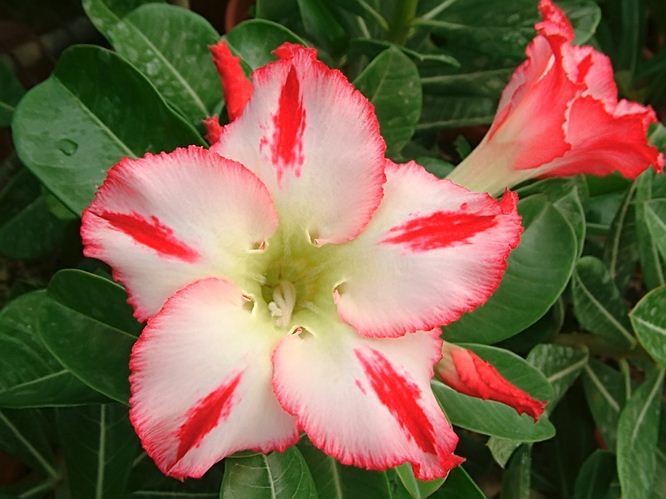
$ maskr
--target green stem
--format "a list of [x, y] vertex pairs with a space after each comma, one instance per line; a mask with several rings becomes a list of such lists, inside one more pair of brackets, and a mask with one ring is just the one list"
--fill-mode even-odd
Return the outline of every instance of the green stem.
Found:
[[418, 0], [399, 0], [395, 8], [394, 14], [391, 22], [388, 36], [389, 40], [399, 45], [403, 45], [409, 36], [413, 21], [416, 14]]

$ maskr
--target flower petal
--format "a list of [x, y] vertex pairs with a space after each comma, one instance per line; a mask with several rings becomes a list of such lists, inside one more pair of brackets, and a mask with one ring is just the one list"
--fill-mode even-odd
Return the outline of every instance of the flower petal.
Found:
[[275, 53], [280, 59], [257, 70], [253, 74], [254, 92], [243, 115], [225, 128], [213, 150], [223, 156], [240, 162], [253, 171], [266, 184], [273, 196], [283, 224], [291, 226], [295, 230], [308, 232], [311, 238], [320, 244], [350, 240], [362, 230], [381, 200], [383, 180], [383, 161], [385, 145], [380, 135], [378, 122], [371, 104], [339, 71], [332, 70], [316, 59], [312, 49], [290, 44], [281, 46]]
[[652, 164], [658, 172], [663, 168], [663, 159], [658, 150], [647, 142], [646, 136], [648, 124], [656, 121], [653, 111], [634, 103], [620, 103], [616, 108], [617, 112], [609, 111], [604, 103], [591, 97], [581, 97], [573, 101], [568, 118], [567, 140], [573, 145], [571, 151], [544, 167], [544, 176], [562, 176], [575, 175], [582, 172], [594, 175], [607, 175], [618, 170], [625, 178], [635, 179]]
[[358, 239], [350, 243], [343, 263], [341, 283], [336, 289], [335, 296], [340, 316], [362, 334], [368, 336], [397, 336], [406, 332], [448, 324], [485, 302], [498, 286], [504, 272], [509, 252], [518, 245], [522, 229], [516, 209], [516, 195], [509, 193], [499, 202], [484, 194], [473, 193], [448, 181], [437, 179], [415, 163], [398, 165], [388, 162], [384, 199], [372, 221]]
[[420, 332], [393, 339], [370, 339], [361, 337], [346, 325], [337, 321], [326, 324], [316, 319], [311, 323], [305, 322], [306, 331], [285, 338], [276, 349], [273, 358], [274, 371], [273, 382], [274, 390], [283, 407], [296, 416], [300, 425], [315, 445], [344, 464], [380, 471], [405, 462], [412, 463], [416, 476], [425, 480], [443, 477], [463, 460], [453, 453], [458, 440], [432, 394], [430, 384], [433, 363], [440, 358], [438, 331]]
[[464, 348], [445, 342], [443, 346], [443, 357], [436, 367], [437, 374], [447, 385], [464, 394], [479, 398], [501, 402], [512, 407], [520, 414], [527, 413], [536, 421], [544, 413], [545, 402], [537, 400], [524, 391], [512, 384], [501, 375], [494, 366], [480, 358], [477, 354]]
[[253, 92], [252, 84], [246, 76], [240, 63], [240, 59], [232, 54], [226, 42], [222, 40], [217, 43], [209, 47], [215, 65], [219, 74], [223, 90], [228, 117], [232, 121], [239, 117], [242, 113]]
[[157, 155], [149, 154], [140, 159], [124, 159], [110, 170], [104, 183], [83, 215], [81, 232], [86, 256], [101, 259], [112, 267], [115, 278], [127, 286], [137, 319], [144, 320], [156, 313], [167, 298], [177, 290], [201, 277], [214, 276], [236, 277], [247, 271], [254, 248], [269, 237], [277, 228], [277, 217], [265, 186], [250, 172], [240, 165], [201, 148], [191, 147]]
[[271, 390], [271, 352], [279, 339], [268, 322], [263, 326], [256, 313], [250, 310], [240, 290], [235, 285], [220, 279], [210, 278], [198, 281], [175, 294], [150, 321], [132, 350], [130, 383], [132, 391], [130, 417], [145, 450], [165, 474], [179, 478], [201, 476], [216, 462], [238, 450], [257, 449], [262, 451], [283, 450], [297, 441], [299, 437], [294, 418], [283, 411]]

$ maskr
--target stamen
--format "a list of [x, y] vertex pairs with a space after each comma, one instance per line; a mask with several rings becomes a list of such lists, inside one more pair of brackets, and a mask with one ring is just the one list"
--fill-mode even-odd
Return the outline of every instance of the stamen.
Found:
[[276, 323], [280, 326], [285, 327], [290, 323], [293, 311], [296, 301], [296, 290], [293, 284], [288, 281], [280, 281], [273, 291], [273, 300], [268, 305], [268, 307], [272, 317], [276, 318]]

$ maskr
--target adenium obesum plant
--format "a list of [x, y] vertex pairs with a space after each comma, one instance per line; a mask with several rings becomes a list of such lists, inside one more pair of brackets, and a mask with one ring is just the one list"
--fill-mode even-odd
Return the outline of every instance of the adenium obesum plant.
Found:
[[175, 477], [199, 477], [217, 461], [241, 449], [281, 450], [296, 443], [304, 431], [315, 445], [345, 464], [382, 470], [409, 461], [420, 479], [443, 477], [462, 460], [453, 453], [458, 441], [430, 389], [433, 366], [441, 357], [440, 327], [485, 302], [500, 283], [509, 252], [518, 244], [522, 230], [514, 194], [507, 192], [499, 201], [432, 176], [416, 163], [397, 165], [388, 160], [373, 107], [342, 74], [318, 61], [314, 50], [286, 43], [275, 51], [278, 60], [255, 71], [249, 86], [238, 63], [223, 44], [215, 47], [232, 122], [217, 131], [218, 140], [210, 150], [194, 147], [122, 161], [113, 167], [83, 217], [82, 232], [86, 255], [110, 263], [116, 279], [125, 284], [137, 318], [148, 322], [131, 354], [131, 420], [146, 450], [163, 472]]
[[216, 117], [206, 121], [211, 150], [193, 147], [122, 161], [113, 167], [82, 218], [84, 254], [108, 262], [116, 279], [126, 285], [137, 318], [148, 323], [132, 350], [130, 417], [146, 451], [165, 474], [180, 478], [201, 476], [219, 460], [239, 450], [280, 451], [297, 442], [304, 431], [315, 445], [344, 464], [380, 470], [410, 462], [418, 479], [442, 478], [463, 459], [453, 454], [458, 440], [429, 388], [433, 373], [461, 393], [505, 403], [537, 420], [545, 406], [508, 382], [495, 368], [465, 348], [442, 342], [440, 328], [486, 302], [501, 281], [510, 251], [518, 245], [522, 229], [515, 195], [507, 190], [498, 201], [488, 195], [533, 176], [620, 171], [629, 177], [663, 161], [644, 139], [654, 114], [634, 103], [618, 102], [608, 60], [590, 48], [571, 46], [572, 30], [564, 15], [547, 0], [540, 6], [546, 20], [537, 26], [539, 34], [528, 49], [528, 61], [519, 68], [504, 93], [495, 122], [483, 143], [452, 175], [451, 180], [439, 180], [414, 162], [397, 165], [387, 158], [373, 107], [340, 72], [321, 64], [313, 49], [285, 43], [274, 52], [278, 60], [254, 71], [251, 82], [224, 42], [210, 48], [222, 81], [230, 124], [222, 127]]
[[579, 174], [607, 175], [615, 171], [633, 180], [651, 165], [660, 172], [664, 165], [664, 157], [647, 142], [647, 129], [657, 120], [653, 110], [636, 103], [618, 99], [610, 58], [588, 46], [573, 46], [574, 32], [565, 14], [549, 0], [541, 0], [539, 7], [543, 20], [534, 27], [538, 34], [526, 49], [527, 60], [517, 68], [502, 94], [496, 115], [489, 131], [481, 143], [447, 178], [478, 192], [500, 193], [506, 188], [535, 177], [567, 176]]

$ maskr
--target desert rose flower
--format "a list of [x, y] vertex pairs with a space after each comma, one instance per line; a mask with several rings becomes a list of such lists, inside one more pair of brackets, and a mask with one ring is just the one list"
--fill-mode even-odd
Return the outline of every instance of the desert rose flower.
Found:
[[285, 450], [305, 431], [315, 445], [343, 463], [371, 469], [384, 469], [409, 461], [420, 479], [442, 477], [462, 460], [454, 454], [457, 439], [433, 395], [429, 384], [442, 347], [438, 326], [452, 321], [486, 301], [499, 284], [509, 252], [518, 244], [521, 230], [515, 195], [509, 192], [499, 201], [432, 176], [415, 163], [398, 165], [384, 159], [385, 146], [372, 105], [341, 74], [319, 62], [313, 50], [286, 44], [275, 51], [279, 59], [253, 72], [252, 95], [230, 124], [223, 128], [213, 151], [194, 147], [122, 161], [113, 167], [83, 217], [82, 233], [86, 255], [104, 260], [127, 289], [137, 318], [148, 323], [131, 352], [131, 420], [147, 452], [163, 472], [174, 477], [199, 477], [222, 458], [242, 449]]
[[607, 175], [615, 171], [630, 179], [635, 178], [651, 165], [660, 172], [665, 160], [646, 139], [649, 125], [657, 121], [653, 109], [625, 100], [618, 101], [611, 63], [608, 57], [588, 46], [573, 46], [574, 32], [565, 14], [549, 0], [541, 0], [540, 11], [544, 20], [536, 25], [537, 35], [526, 50], [527, 60], [517, 68], [502, 94], [496, 115], [489, 131], [481, 143], [447, 178], [459, 184], [480, 192], [501, 193], [504, 189], [534, 177], [567, 176], [579, 174]]
[[485, 361], [472, 351], [444, 341], [442, 352], [442, 359], [437, 364], [435, 369], [438, 376], [443, 382], [455, 390], [464, 394], [483, 399], [501, 402], [512, 407], [519, 413], [525, 413], [529, 415], [536, 421], [544, 411], [545, 403], [537, 400], [524, 391], [509, 382], [489, 363]]

